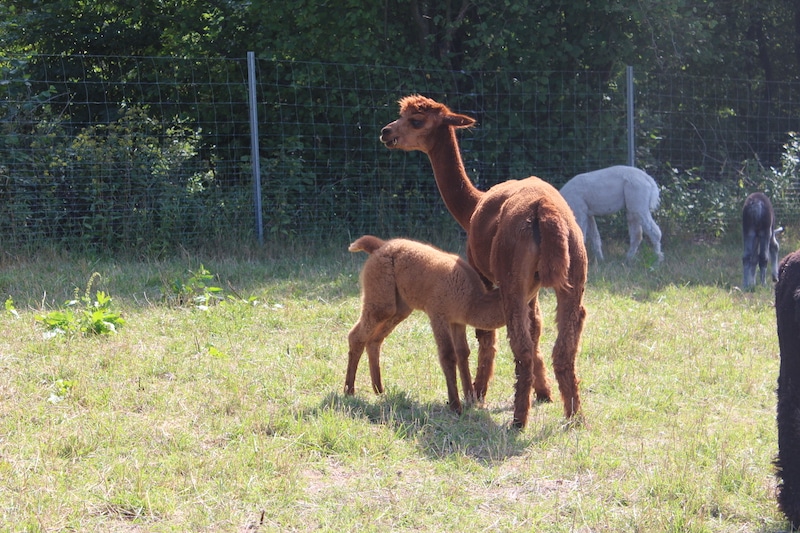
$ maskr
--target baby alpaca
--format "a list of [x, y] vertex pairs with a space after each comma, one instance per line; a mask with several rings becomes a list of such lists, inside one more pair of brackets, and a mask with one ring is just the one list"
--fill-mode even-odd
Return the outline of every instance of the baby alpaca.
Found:
[[361, 355], [366, 347], [373, 389], [377, 394], [384, 391], [379, 367], [380, 349], [383, 341], [397, 325], [409, 316], [413, 310], [422, 310], [428, 315], [437, 345], [439, 361], [445, 376], [450, 409], [460, 414], [462, 409], [456, 382], [456, 365], [459, 372], [466, 402], [472, 402], [475, 398], [469, 367], [469, 349], [466, 336], [466, 326], [492, 330], [506, 325], [500, 296], [498, 289], [487, 291], [478, 273], [458, 256], [419, 242], [405, 239], [382, 240], [370, 235], [364, 235], [348, 246], [351, 252], [364, 251], [370, 254], [361, 271], [362, 299], [362, 312], [359, 320], [349, 333], [349, 358], [345, 383], [345, 394], [354, 394], [355, 376]]

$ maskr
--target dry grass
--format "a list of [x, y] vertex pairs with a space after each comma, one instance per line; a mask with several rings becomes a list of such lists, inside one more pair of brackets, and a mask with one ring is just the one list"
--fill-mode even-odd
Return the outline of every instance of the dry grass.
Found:
[[[387, 339], [383, 364], [387, 394], [372, 395], [365, 362], [359, 371], [355, 398], [342, 396], [347, 332], [359, 316], [357, 273], [362, 257], [344, 252], [318, 257], [243, 260], [189, 257], [168, 262], [94, 262], [66, 256], [6, 261], [0, 277], [0, 289], [14, 299], [20, 318], [5, 313], [0, 322], [0, 531], [487, 531], [782, 531], [787, 527], [776, 509], [771, 461], [777, 450], [774, 414], [778, 358], [771, 290], [739, 291], [740, 255], [736, 244], [688, 246], [665, 242], [666, 263], [652, 269], [646, 247], [635, 265], [622, 265], [622, 243], [606, 242], [608, 263], [591, 266], [586, 301], [589, 312], [579, 364], [586, 423], [580, 427], [565, 426], [559, 402], [535, 406], [526, 431], [509, 431], [514, 369], [502, 331], [497, 371], [485, 409], [470, 408], [460, 419], [450, 413], [431, 335], [423, 314], [414, 315]], [[102, 277], [98, 287], [110, 293], [128, 323], [114, 336], [45, 339], [35, 316], [66, 301], [96, 270]], [[164, 285], [202, 263], [218, 276], [219, 285], [235, 298], [206, 310], [162, 304]], [[543, 293], [543, 348], [547, 362], [554, 335], [552, 293]]]

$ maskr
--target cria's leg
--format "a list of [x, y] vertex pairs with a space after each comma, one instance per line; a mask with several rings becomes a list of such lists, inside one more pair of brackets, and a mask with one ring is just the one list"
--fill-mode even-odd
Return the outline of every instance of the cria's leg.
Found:
[[366, 347], [369, 363], [370, 373], [373, 391], [377, 394], [381, 394], [385, 391], [382, 383], [380, 367], [380, 354], [381, 346], [384, 340], [395, 328], [400, 323], [404, 320], [411, 314], [412, 310], [403, 304], [397, 308], [396, 312], [390, 319], [383, 323], [379, 329], [374, 333], [371, 339], [367, 342]]
[[464, 400], [469, 404], [474, 403], [476, 399], [469, 366], [469, 359], [470, 351], [466, 336], [466, 326], [459, 324], [450, 324], [451, 337], [455, 346], [456, 357], [460, 380], [462, 385]]
[[349, 344], [348, 361], [344, 390], [346, 394], [352, 395], [355, 391], [355, 380], [358, 364], [366, 346], [369, 360], [370, 372], [373, 390], [377, 393], [382, 393], [384, 389], [382, 384], [380, 368], [380, 352], [383, 341], [399, 323], [409, 316], [411, 310], [404, 304], [399, 308], [392, 306], [386, 306], [382, 308], [373, 306], [364, 306], [360, 319], [349, 332], [348, 339]]
[[359, 362], [365, 347], [368, 334], [364, 332], [360, 320], [351, 330], [348, 336], [349, 345], [348, 360], [348, 364], [346, 374], [344, 392], [348, 395], [353, 395], [355, 391], [354, 383]]
[[440, 365], [444, 374], [447, 388], [449, 407], [456, 413], [461, 414], [462, 408], [458, 392], [456, 374], [457, 360], [456, 351], [450, 333], [449, 325], [444, 319], [440, 318], [431, 317], [431, 325], [437, 346]]

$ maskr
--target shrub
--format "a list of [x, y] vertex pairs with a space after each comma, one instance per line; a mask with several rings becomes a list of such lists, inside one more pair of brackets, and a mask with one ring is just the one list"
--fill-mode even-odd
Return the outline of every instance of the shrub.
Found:
[[103, 291], [96, 291], [95, 298], [91, 298], [91, 289], [94, 281], [101, 276], [95, 272], [89, 279], [84, 294], [79, 297], [77, 287], [73, 299], [65, 303], [65, 309], [51, 311], [45, 315], [36, 315], [36, 320], [42, 323], [52, 335], [65, 334], [99, 335], [115, 333], [125, 322], [121, 315], [111, 309], [112, 298]]

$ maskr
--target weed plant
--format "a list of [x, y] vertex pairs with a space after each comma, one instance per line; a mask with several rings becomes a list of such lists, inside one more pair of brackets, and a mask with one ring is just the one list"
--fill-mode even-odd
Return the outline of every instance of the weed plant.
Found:
[[[342, 395], [348, 332], [359, 316], [358, 272], [364, 255], [346, 253], [346, 241], [334, 252], [274, 256], [260, 251], [234, 256], [192, 256], [160, 261], [97, 261], [65, 254], [5, 261], [0, 276], [0, 289], [7, 301], [0, 323], [0, 531], [184, 532], [189, 531], [574, 531], [775, 532], [789, 529], [776, 509], [772, 460], [776, 453], [775, 402], [778, 350], [771, 288], [742, 292], [739, 242], [664, 242], [666, 261], [659, 266], [646, 243], [634, 263], [624, 263], [625, 240], [607, 238], [607, 262], [591, 264], [585, 301], [588, 313], [578, 365], [586, 424], [567, 426], [559, 402], [535, 405], [525, 431], [510, 430], [515, 370], [503, 329], [499, 333], [497, 368], [485, 406], [468, 408], [460, 418], [449, 411], [431, 331], [423, 314], [414, 314], [385, 341], [382, 364], [387, 394], [372, 394], [366, 364], [362, 361], [353, 398]], [[114, 306], [127, 322], [115, 335], [46, 336], [39, 320], [95, 272], [94, 289], [114, 295]], [[174, 279], [190, 280], [191, 273], [202, 273], [194, 292], [203, 293], [205, 287], [224, 288], [224, 305], [173, 305], [165, 295]], [[541, 347], [553, 382], [550, 355], [555, 334], [553, 293], [545, 289], [541, 295], [544, 324]], [[797, 248], [790, 231], [782, 249]]]
[[[79, 297], [77, 286], [73, 298], [65, 303], [63, 309], [53, 310], [43, 315], [35, 315], [35, 319], [44, 325], [46, 329], [54, 335], [63, 334], [94, 334], [99, 335], [115, 333], [125, 322], [121, 315], [112, 309], [112, 297], [99, 289], [93, 299], [91, 295], [91, 289], [95, 280], [101, 276], [96, 271], [90, 277], [83, 295]], [[7, 301], [7, 307], [12, 301], [10, 297]]]

